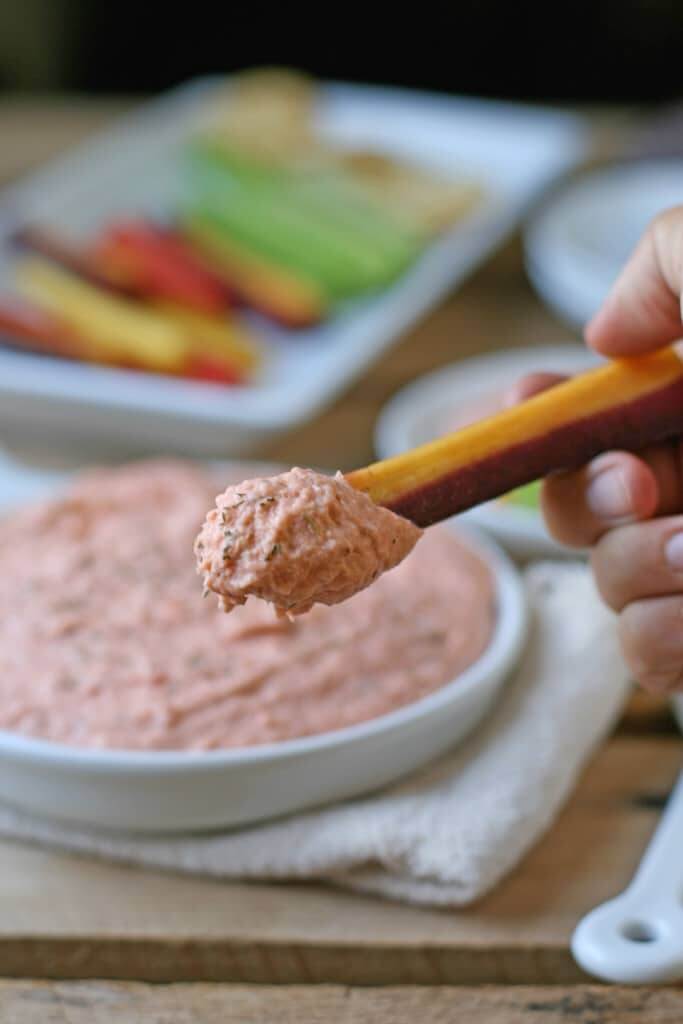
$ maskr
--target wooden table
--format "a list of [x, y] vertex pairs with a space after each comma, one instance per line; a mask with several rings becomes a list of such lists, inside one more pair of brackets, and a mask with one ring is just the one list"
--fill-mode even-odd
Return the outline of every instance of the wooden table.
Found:
[[[0, 843], [0, 976], [0, 1022], [99, 1024], [104, 1021], [140, 1022], [403, 1021], [513, 1024], [681, 1022], [683, 995], [680, 991], [596, 986], [583, 976], [569, 955], [568, 939], [579, 916], [626, 885], [651, 834], [681, 762], [681, 745], [665, 703], [642, 695], [633, 699], [616, 733], [593, 760], [557, 823], [510, 877], [476, 907], [458, 912], [415, 909], [311, 885], [223, 884], [106, 864], [8, 842]], [[379, 407], [396, 389], [417, 374], [477, 351], [567, 339], [569, 333], [538, 302], [524, 278], [519, 242], [514, 240], [315, 422], [273, 444], [262, 454], [285, 461], [350, 467], [370, 459], [372, 426]], [[9, 179], [104, 123], [123, 103], [0, 103], [0, 181]]]

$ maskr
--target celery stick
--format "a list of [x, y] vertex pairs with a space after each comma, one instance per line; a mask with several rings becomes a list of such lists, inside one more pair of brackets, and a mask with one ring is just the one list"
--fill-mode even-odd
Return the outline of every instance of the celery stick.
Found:
[[223, 145], [199, 144], [190, 151], [190, 157], [196, 166], [215, 172], [214, 184], [218, 187], [237, 181], [246, 186], [285, 191], [290, 202], [294, 202], [303, 211], [322, 216], [342, 229], [357, 232], [375, 244], [387, 247], [390, 253], [398, 247], [406, 247], [413, 255], [428, 239], [413, 226], [389, 214], [334, 170], [314, 170], [310, 172], [291, 172], [281, 169], [265, 168], [248, 161], [239, 153]]
[[199, 158], [192, 163], [194, 191], [199, 194], [201, 207], [242, 240], [277, 260], [313, 275], [336, 294], [350, 294], [385, 284], [397, 276], [418, 254], [422, 240], [375, 212], [374, 208], [335, 182], [311, 177], [272, 175], [264, 178], [226, 172], [221, 160]]
[[403, 252], [398, 259], [390, 260], [363, 243], [353, 245], [316, 219], [302, 216], [285, 202], [251, 190], [235, 189], [226, 193], [219, 199], [215, 196], [199, 204], [199, 209], [244, 242], [283, 264], [301, 270], [320, 282], [336, 295], [345, 295], [380, 286], [393, 278], [405, 267], [407, 261]]
[[222, 204], [219, 209], [204, 202], [191, 207], [187, 211], [190, 216], [206, 223], [214, 230], [236, 240], [253, 252], [292, 271], [303, 275], [334, 298], [339, 298], [349, 293], [355, 282], [350, 282], [348, 272], [332, 264], [322, 255], [313, 249], [305, 238], [293, 241], [291, 235], [285, 235], [272, 220], [259, 214], [255, 216], [252, 209], [241, 203]]

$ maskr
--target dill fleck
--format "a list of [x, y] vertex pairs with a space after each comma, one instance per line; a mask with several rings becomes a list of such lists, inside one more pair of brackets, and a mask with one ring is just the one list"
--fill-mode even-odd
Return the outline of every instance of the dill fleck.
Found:
[[319, 536], [319, 530], [317, 525], [314, 519], [308, 514], [304, 514], [303, 518], [306, 523], [311, 531], [317, 536]]
[[203, 589], [202, 596], [204, 599], [208, 597], [209, 596], [211, 592], [209, 588], [205, 586]]
[[281, 548], [280, 544], [274, 544], [265, 559], [267, 561], [269, 561], [276, 555], [280, 552]]
[[260, 507], [274, 503], [276, 499], [274, 496], [268, 496], [258, 501], [259, 507]]

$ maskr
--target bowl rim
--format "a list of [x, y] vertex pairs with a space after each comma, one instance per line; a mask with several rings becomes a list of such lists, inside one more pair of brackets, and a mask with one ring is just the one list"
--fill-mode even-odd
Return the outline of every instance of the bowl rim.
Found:
[[493, 574], [495, 586], [496, 619], [489, 643], [478, 659], [454, 678], [423, 698], [380, 716], [342, 728], [308, 736], [247, 747], [210, 750], [134, 750], [99, 748], [80, 748], [27, 736], [7, 730], [0, 730], [0, 759], [8, 757], [44, 767], [50, 765], [64, 769], [87, 769], [95, 774], [160, 773], [202, 772], [208, 769], [232, 768], [287, 760], [322, 751], [329, 751], [387, 735], [438, 713], [455, 702], [466, 699], [472, 691], [500, 672], [509, 673], [516, 664], [524, 644], [528, 625], [528, 610], [524, 588], [519, 571], [499, 544], [469, 524], [445, 523], [445, 528], [454, 530], [485, 562]]

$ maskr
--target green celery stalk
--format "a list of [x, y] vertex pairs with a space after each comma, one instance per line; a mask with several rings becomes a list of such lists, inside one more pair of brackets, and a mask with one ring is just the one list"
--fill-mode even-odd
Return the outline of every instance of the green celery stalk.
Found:
[[373, 211], [366, 214], [366, 206], [349, 193], [327, 182], [295, 178], [274, 173], [265, 176], [229, 175], [216, 160], [198, 159], [192, 163], [193, 189], [199, 198], [193, 206], [240, 240], [268, 257], [307, 274], [337, 296], [350, 295], [387, 284], [406, 268], [419, 252], [422, 241]]

